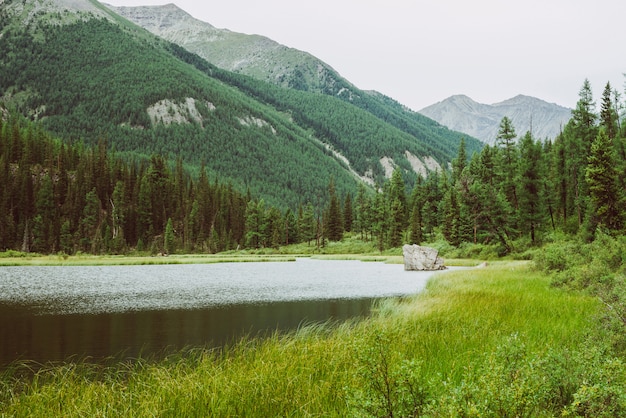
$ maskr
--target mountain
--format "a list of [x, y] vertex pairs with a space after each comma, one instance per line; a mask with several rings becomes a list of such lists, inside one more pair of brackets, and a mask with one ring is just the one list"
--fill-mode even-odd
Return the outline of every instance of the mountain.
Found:
[[[355, 192], [359, 183], [381, 183], [395, 167], [401, 167], [409, 183], [419, 175], [448, 163], [455, 157], [462, 133], [454, 132], [382, 95], [362, 92], [341, 78], [326, 94], [283, 87], [217, 67], [180, 46], [157, 37], [93, 0], [4, 0], [0, 11], [0, 101], [40, 124], [44, 128], [69, 141], [93, 144], [103, 141], [119, 153], [141, 162], [155, 153], [182, 160], [195, 173], [203, 165], [210, 175], [279, 207], [293, 207], [308, 201], [319, 207], [326, 197], [329, 180], [333, 178], [339, 195]], [[481, 148], [479, 141], [470, 138], [466, 141], [469, 153]]]
[[242, 74], [285, 87], [324, 93], [332, 91], [345, 82], [330, 66], [306, 52], [284, 46], [264, 36], [238, 33], [225, 29], [219, 29], [206, 22], [196, 19], [183, 10], [173, 4], [158, 6], [117, 7], [106, 4], [113, 11], [162, 38], [177, 44], [198, 55], [220, 68]]
[[[466, 134], [449, 130], [435, 121], [409, 109], [394, 100], [375, 91], [363, 91], [339, 75], [331, 66], [306, 52], [287, 47], [263, 36], [237, 33], [224, 29], [219, 29], [208, 23], [198, 20], [173, 4], [162, 6], [116, 7], [108, 5], [111, 9], [154, 34], [179, 45], [189, 51], [198, 55], [217, 67], [286, 88], [334, 96], [361, 109], [412, 136], [421, 144], [428, 143], [431, 154], [425, 165], [406, 153], [407, 158], [399, 157], [403, 162], [394, 161], [395, 165], [410, 162], [414, 170], [423, 174], [439, 163], [443, 163], [439, 149], [456, 150], [461, 138], [465, 139], [469, 155], [483, 146], [480, 141]], [[249, 94], [257, 95], [252, 91], [248, 90]], [[384, 162], [390, 158], [380, 158]], [[384, 170], [389, 174], [389, 166]]]
[[502, 118], [506, 116], [513, 122], [516, 132], [520, 137], [530, 130], [535, 138], [544, 139], [554, 139], [571, 117], [571, 109], [547, 102], [537, 98], [522, 95], [497, 103], [490, 105], [479, 103], [464, 95], [456, 95], [418, 111], [422, 114], [437, 121], [453, 130], [464, 132], [483, 141], [488, 144], [494, 144]]
[[306, 52], [284, 46], [268, 38], [258, 35], [249, 35], [216, 28], [209, 23], [198, 20], [173, 4], [161, 6], [116, 7], [107, 5], [112, 10], [160, 37], [177, 44], [189, 51], [198, 55], [219, 68], [245, 75], [283, 87], [335, 96], [365, 110], [422, 140], [438, 136], [443, 137], [437, 141], [446, 142], [451, 138], [457, 145], [461, 137], [465, 137], [469, 151], [477, 151], [481, 146], [476, 139], [457, 132], [446, 132], [439, 124], [428, 118], [403, 106], [392, 99], [374, 91], [362, 91], [338, 74], [331, 66]]

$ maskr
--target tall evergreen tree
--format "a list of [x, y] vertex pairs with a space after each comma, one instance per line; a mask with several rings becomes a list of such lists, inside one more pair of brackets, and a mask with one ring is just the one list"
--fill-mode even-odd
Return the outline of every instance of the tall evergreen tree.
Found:
[[617, 137], [618, 129], [618, 116], [613, 102], [611, 86], [608, 81], [603, 91], [600, 114], [600, 125], [605, 128], [605, 132], [611, 142]]
[[165, 229], [164, 234], [164, 249], [165, 253], [170, 254], [174, 254], [176, 251], [176, 239], [173, 225], [172, 218], [168, 218]]
[[309, 202], [301, 212], [303, 213], [299, 216], [299, 228], [300, 236], [301, 240], [305, 241], [310, 244], [311, 240], [315, 239], [316, 231], [316, 225], [315, 212], [312, 204]]
[[329, 206], [327, 211], [327, 215], [325, 223], [325, 228], [327, 232], [327, 236], [330, 241], [340, 241], [343, 236], [342, 217], [340, 204], [335, 189], [334, 181], [331, 177], [328, 188], [329, 192]]
[[413, 206], [411, 213], [410, 230], [410, 243], [420, 245], [423, 239], [422, 224], [421, 206], [417, 201]]
[[463, 137], [460, 142], [457, 156], [452, 162], [452, 175], [453, 183], [456, 183], [459, 179], [461, 175], [467, 164], [467, 158], [465, 142], [465, 138]]
[[245, 218], [246, 220], [246, 245], [251, 248], [260, 248], [263, 243], [264, 233], [266, 229], [265, 208], [265, 201], [262, 199], [257, 202], [253, 200], [249, 201], [246, 210]]
[[393, 172], [390, 183], [388, 199], [390, 218], [389, 245], [392, 247], [397, 247], [402, 244], [403, 234], [407, 224], [407, 202], [405, 190], [405, 185], [402, 176], [401, 168], [396, 168]]
[[619, 209], [620, 195], [617, 185], [617, 178], [613, 156], [613, 149], [612, 144], [605, 130], [601, 129], [591, 147], [591, 153], [589, 157], [589, 164], [586, 170], [586, 177], [589, 188], [592, 211], [592, 223], [597, 224], [613, 231], [619, 230], [622, 226], [622, 214]]
[[370, 212], [369, 208], [370, 204], [367, 194], [365, 186], [363, 183], [360, 183], [358, 187], [357, 194], [355, 202], [356, 203], [355, 214], [355, 232], [360, 233], [361, 239], [368, 240], [367, 232], [368, 234], [368, 228], [371, 223], [369, 214]]
[[518, 155], [518, 151], [515, 139], [517, 135], [511, 120], [505, 116], [501, 121], [496, 139], [500, 152], [500, 159], [499, 168], [503, 181], [502, 188], [508, 201], [514, 208], [518, 209], [518, 201], [515, 180], [517, 169]]
[[519, 192], [519, 208], [521, 224], [522, 229], [529, 232], [532, 243], [536, 241], [537, 232], [541, 226], [545, 217], [544, 207], [542, 197], [542, 183], [541, 160], [542, 148], [540, 143], [535, 143], [530, 132], [527, 132], [520, 142], [520, 149]]
[[589, 81], [585, 80], [579, 94], [579, 99], [575, 108], [572, 112], [572, 119], [567, 123], [565, 132], [567, 141], [568, 186], [570, 193], [573, 207], [572, 210], [577, 216], [578, 226], [582, 225], [587, 208], [589, 191], [587, 186], [585, 172], [591, 150], [591, 145], [597, 135], [598, 129], [596, 125], [597, 117], [595, 113], [595, 104], [591, 87]]
[[347, 232], [351, 232], [353, 223], [353, 210], [351, 194], [349, 193], [345, 196], [343, 212], [344, 230]]

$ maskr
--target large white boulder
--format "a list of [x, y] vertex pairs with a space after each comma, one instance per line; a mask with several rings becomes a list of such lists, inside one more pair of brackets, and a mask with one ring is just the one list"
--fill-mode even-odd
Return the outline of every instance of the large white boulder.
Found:
[[403, 245], [403, 252], [405, 271], [424, 271], [441, 270], [446, 269], [443, 259], [438, 256], [438, 250], [430, 247], [425, 247], [414, 244], [412, 245]]

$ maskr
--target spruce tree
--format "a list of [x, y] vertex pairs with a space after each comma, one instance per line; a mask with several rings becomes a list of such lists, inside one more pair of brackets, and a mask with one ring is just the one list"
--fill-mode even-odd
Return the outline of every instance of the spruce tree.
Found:
[[618, 127], [618, 116], [613, 103], [611, 86], [608, 81], [603, 92], [600, 113], [600, 124], [604, 128], [609, 140], [613, 141], [617, 137]]
[[517, 169], [518, 152], [515, 140], [517, 135], [510, 119], [505, 116], [501, 121], [496, 139], [500, 152], [499, 151], [500, 159], [499, 170], [503, 180], [502, 189], [507, 199], [512, 206], [517, 209], [518, 203], [515, 181], [515, 177]]
[[344, 200], [343, 217], [344, 225], [344, 229], [347, 233], [352, 231], [353, 217], [353, 211], [351, 194], [349, 192]]
[[173, 226], [172, 218], [168, 218], [164, 234], [164, 247], [165, 253], [170, 254], [175, 253], [176, 249], [176, 239]]
[[355, 232], [360, 233], [361, 239], [368, 240], [368, 232], [370, 224], [370, 209], [369, 211], [370, 204], [369, 199], [366, 193], [366, 189], [364, 184], [360, 183], [358, 187], [357, 194], [355, 202], [356, 203], [355, 214]]
[[327, 236], [330, 241], [340, 241], [343, 236], [342, 217], [340, 204], [335, 189], [334, 180], [331, 178], [328, 188], [329, 192], [329, 205], [325, 222], [325, 229], [327, 232]]
[[456, 183], [459, 179], [467, 163], [467, 158], [465, 142], [465, 138], [463, 137], [460, 142], [457, 156], [452, 162], [453, 183]]
[[613, 156], [613, 147], [605, 129], [601, 129], [591, 147], [591, 153], [589, 157], [589, 163], [586, 170], [586, 177], [590, 193], [590, 197], [592, 212], [590, 221], [613, 231], [617, 231], [621, 228], [622, 224], [621, 214], [619, 208], [620, 196], [617, 185], [617, 178]]
[[390, 247], [399, 247], [402, 243], [403, 235], [407, 222], [407, 204], [406, 200], [405, 186], [400, 168], [396, 168], [393, 173], [389, 187], [389, 194], [387, 198], [389, 206], [390, 216], [389, 223], [390, 221], [389, 242]]
[[411, 212], [410, 231], [410, 243], [420, 245], [423, 239], [422, 226], [422, 221], [421, 208], [419, 203], [415, 203]]
[[518, 184], [520, 185], [519, 190], [520, 215], [521, 227], [528, 232], [533, 243], [536, 241], [536, 235], [538, 230], [541, 226], [545, 217], [542, 197], [541, 148], [541, 144], [535, 142], [532, 137], [530, 132], [527, 132], [520, 142], [520, 170]]

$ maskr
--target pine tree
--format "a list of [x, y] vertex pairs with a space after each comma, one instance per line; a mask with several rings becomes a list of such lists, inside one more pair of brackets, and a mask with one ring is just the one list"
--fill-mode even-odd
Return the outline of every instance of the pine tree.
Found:
[[172, 218], [168, 218], [166, 226], [164, 233], [164, 249], [166, 254], [174, 254], [176, 251], [176, 239], [173, 225]]
[[83, 209], [79, 232], [80, 232], [80, 241], [82, 250], [87, 252], [96, 253], [100, 251], [100, 229], [98, 228], [100, 220], [100, 202], [94, 187], [90, 192], [88, 192], [85, 198], [86, 203]]
[[527, 132], [520, 142], [520, 159], [519, 188], [520, 216], [522, 227], [528, 230], [532, 242], [536, 242], [536, 234], [542, 223], [545, 216], [542, 197], [541, 150], [541, 144], [534, 142], [530, 132]]
[[250, 248], [260, 248], [263, 243], [264, 235], [266, 229], [265, 208], [265, 204], [263, 198], [257, 202], [253, 200], [249, 201], [246, 210], [245, 218], [246, 228], [246, 246]]
[[344, 229], [347, 233], [352, 231], [353, 217], [353, 211], [351, 194], [348, 192], [344, 201], [343, 219], [344, 223]]
[[600, 114], [600, 123], [602, 127], [604, 127], [606, 134], [611, 142], [617, 137], [618, 127], [618, 116], [613, 103], [611, 86], [608, 81], [603, 92]]
[[411, 211], [410, 234], [410, 243], [420, 245], [423, 239], [422, 226], [421, 206], [417, 203], [413, 205], [413, 210]]
[[403, 234], [407, 224], [407, 202], [405, 190], [405, 186], [400, 168], [396, 168], [392, 175], [389, 187], [389, 194], [387, 198], [389, 206], [390, 221], [389, 242], [390, 247], [398, 247], [402, 244]]
[[575, 108], [572, 112], [572, 119], [567, 123], [565, 132], [567, 143], [568, 186], [572, 210], [577, 216], [578, 226], [582, 225], [587, 208], [589, 192], [586, 181], [585, 170], [591, 150], [591, 145], [597, 135], [598, 131], [596, 124], [595, 104], [589, 80], [585, 80], [579, 94], [579, 99]]
[[452, 162], [452, 173], [453, 183], [456, 183], [459, 179], [462, 173], [466, 166], [467, 162], [467, 158], [465, 142], [465, 138], [463, 136], [460, 142], [457, 156]]
[[334, 180], [331, 178], [328, 188], [329, 192], [329, 206], [327, 212], [326, 221], [324, 222], [327, 233], [326, 235], [330, 241], [340, 241], [343, 236], [343, 231], [341, 215], [341, 210], [335, 189]]
[[299, 224], [293, 211], [289, 208], [285, 211], [284, 220], [284, 228], [285, 234], [283, 242], [286, 245], [299, 242], [300, 241], [299, 234]]
[[60, 230], [59, 217], [55, 200], [52, 180], [48, 174], [43, 179], [36, 198], [36, 221], [33, 226], [34, 244], [35, 251], [46, 253], [56, 252], [58, 248], [58, 235]]
[[302, 240], [307, 242], [310, 246], [311, 239], [312, 241], [315, 237], [316, 233], [316, 223], [314, 209], [311, 203], [308, 203], [304, 209], [302, 210], [302, 214], [299, 218], [299, 226], [300, 236]]
[[444, 195], [444, 199], [442, 201], [442, 208], [441, 208], [443, 224], [441, 229], [445, 239], [452, 245], [457, 246], [460, 244], [461, 235], [460, 231], [461, 213], [460, 206], [458, 202], [457, 191], [456, 187], [448, 187]]
[[518, 202], [515, 182], [515, 178], [517, 170], [518, 152], [515, 140], [517, 135], [510, 119], [505, 116], [501, 121], [496, 139], [500, 152], [500, 165], [499, 170], [503, 180], [502, 189], [510, 204], [516, 209], [518, 208]]
[[619, 208], [620, 197], [617, 186], [617, 178], [613, 156], [613, 149], [612, 144], [605, 130], [601, 129], [591, 147], [591, 153], [589, 157], [589, 164], [586, 170], [586, 177], [589, 188], [592, 207], [592, 216], [596, 221], [598, 225], [613, 231], [617, 231], [621, 228], [622, 224], [621, 214]]
[[361, 239], [365, 240], [369, 239], [368, 238], [367, 234], [370, 223], [369, 218], [369, 200], [367, 195], [365, 186], [361, 183], [360, 183], [357, 190], [355, 214], [356, 214], [355, 223], [355, 231], [361, 235]]

